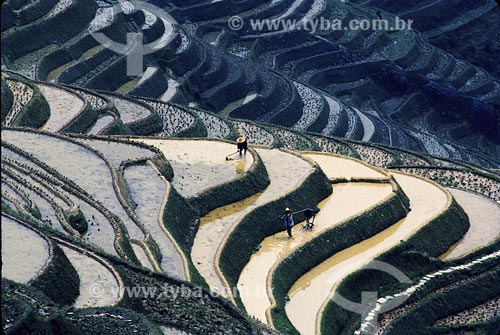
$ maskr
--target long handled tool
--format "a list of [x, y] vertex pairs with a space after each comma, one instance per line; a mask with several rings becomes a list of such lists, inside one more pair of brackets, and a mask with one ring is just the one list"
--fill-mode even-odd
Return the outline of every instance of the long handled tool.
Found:
[[225, 157], [226, 161], [232, 160], [229, 158], [229, 157], [234, 155], [240, 151], [235, 151], [237, 152], [232, 153]]

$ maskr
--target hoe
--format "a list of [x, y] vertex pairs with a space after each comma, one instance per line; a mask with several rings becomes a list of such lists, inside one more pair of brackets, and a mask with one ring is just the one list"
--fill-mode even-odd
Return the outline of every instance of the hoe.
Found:
[[237, 152], [232, 153], [225, 157], [225, 160], [228, 161], [232, 160], [232, 158], [229, 158], [232, 156], [238, 153], [240, 151], [235, 151]]

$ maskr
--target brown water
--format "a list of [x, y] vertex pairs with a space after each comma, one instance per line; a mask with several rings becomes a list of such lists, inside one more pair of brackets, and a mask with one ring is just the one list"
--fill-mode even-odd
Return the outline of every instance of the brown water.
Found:
[[1, 237], [2, 245], [1, 249], [2, 261], [2, 278], [7, 278], [14, 281], [25, 284], [30, 280], [42, 269], [49, 257], [49, 245], [42, 237], [32, 230], [2, 215], [1, 220]]
[[[287, 256], [294, 250], [303, 245], [326, 230], [335, 226], [347, 219], [380, 202], [392, 193], [392, 188], [390, 184], [378, 184], [355, 183], [351, 184], [338, 184], [333, 186], [333, 194], [317, 206], [322, 210], [317, 216], [313, 230], [304, 230], [298, 222], [293, 229], [293, 238], [289, 240], [286, 231], [281, 232], [264, 240], [259, 251], [253, 255], [243, 270], [238, 281], [238, 285], [246, 310], [261, 321], [266, 322], [265, 312], [270, 306], [270, 301], [267, 294], [263, 294], [267, 285], [268, 276], [273, 265], [279, 260]], [[276, 225], [284, 225], [279, 220]]]
[[210, 141], [180, 140], [146, 139], [135, 139], [137, 140], [156, 147], [160, 149], [171, 164], [174, 170], [174, 178], [171, 185], [182, 195], [186, 197], [192, 197], [208, 188], [222, 184], [237, 178], [244, 174], [251, 166], [253, 162], [252, 154], [248, 154], [239, 160], [238, 155], [234, 155], [235, 160], [227, 161], [224, 158], [229, 154], [236, 151], [236, 145], [229, 144], [224, 142]]
[[224, 287], [218, 276], [214, 266], [215, 256], [222, 240], [225, 236], [230, 228], [241, 219], [242, 214], [247, 212], [256, 207], [255, 205], [262, 193], [260, 193], [239, 202], [218, 208], [201, 218], [200, 222], [200, 226], [196, 236], [192, 250], [192, 258], [195, 265], [198, 270], [202, 275], [213, 290], [221, 289]]
[[338, 283], [348, 275], [368, 263], [381, 253], [396, 245], [402, 240], [406, 240], [416, 231], [444, 209], [447, 203], [447, 198], [445, 193], [437, 187], [420, 179], [400, 174], [392, 173], [410, 200], [411, 210], [405, 219], [376, 235], [336, 254], [322, 263], [300, 278], [289, 291], [290, 301], [286, 306], [286, 312], [289, 318], [301, 334], [314, 334], [318, 330], [316, 324], [321, 318], [322, 309], [325, 303], [331, 299]]
[[326, 175], [331, 179], [348, 178], [346, 179], [359, 178], [364, 178], [379, 179], [386, 178], [386, 176], [376, 170], [350, 159], [330, 155], [320, 154], [305, 154], [305, 156], [312, 159], [317, 162]]
[[[192, 253], [192, 258], [195, 265], [200, 272], [205, 278], [212, 289], [224, 294], [224, 286], [219, 278], [215, 267], [216, 255], [220, 251], [223, 246], [224, 240], [231, 228], [239, 223], [243, 218], [247, 214], [256, 208], [265, 204], [297, 188], [304, 177], [312, 171], [312, 166], [306, 161], [294, 155], [288, 154], [278, 150], [261, 149], [257, 149], [266, 167], [271, 182], [269, 186], [262, 192], [239, 202], [216, 209], [201, 219], [201, 225], [195, 238]], [[288, 169], [282, 169], [286, 165]]]
[[472, 193], [454, 189], [448, 189], [458, 203], [468, 215], [470, 224], [470, 228], [461, 240], [452, 247], [448, 252], [440, 257], [444, 260], [449, 260], [460, 257], [480, 247], [485, 246], [500, 237], [500, 206], [494, 201], [482, 195], [477, 195]]

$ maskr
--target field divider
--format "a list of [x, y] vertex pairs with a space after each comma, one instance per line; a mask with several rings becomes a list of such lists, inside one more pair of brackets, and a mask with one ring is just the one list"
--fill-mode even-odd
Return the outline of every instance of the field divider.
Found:
[[[130, 239], [130, 243], [138, 246], [143, 249], [148, 259], [154, 270], [158, 272], [162, 272], [162, 270], [158, 263], [157, 259], [155, 257], [151, 251], [148, 245], [143, 241], [132, 239]], [[145, 267], [144, 263], [141, 265]]]
[[[163, 216], [165, 212], [166, 206], [169, 198], [171, 186], [169, 182], [165, 180], [166, 191], [163, 197], [160, 212], [157, 221], [162, 230], [172, 243], [177, 252], [180, 256], [182, 260], [184, 269], [185, 276], [187, 281], [191, 281], [191, 275], [189, 269], [189, 263], [185, 254], [179, 244], [168, 230], [163, 223]], [[160, 173], [155, 164], [148, 160], [147, 164], [154, 170], [159, 174]]]

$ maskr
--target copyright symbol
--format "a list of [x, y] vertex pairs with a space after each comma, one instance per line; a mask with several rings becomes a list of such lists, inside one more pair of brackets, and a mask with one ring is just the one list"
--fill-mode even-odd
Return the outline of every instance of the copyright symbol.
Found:
[[239, 30], [243, 27], [244, 23], [242, 18], [238, 16], [232, 16], [228, 21], [228, 25], [231, 30], [235, 30], [235, 31]]
[[102, 285], [98, 283], [94, 283], [96, 284], [92, 284], [89, 288], [89, 293], [94, 297], [100, 297], [103, 295], [104, 291], [104, 289]]

